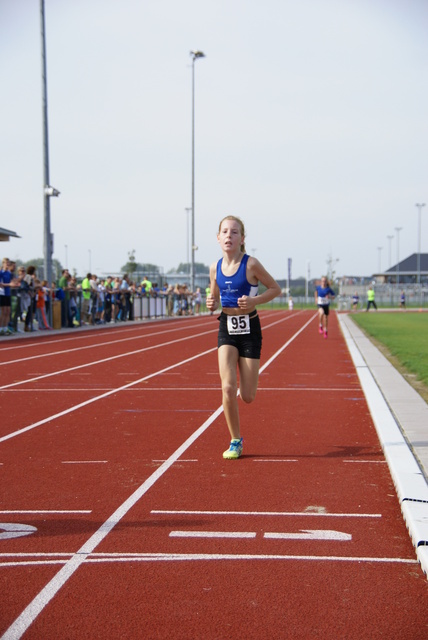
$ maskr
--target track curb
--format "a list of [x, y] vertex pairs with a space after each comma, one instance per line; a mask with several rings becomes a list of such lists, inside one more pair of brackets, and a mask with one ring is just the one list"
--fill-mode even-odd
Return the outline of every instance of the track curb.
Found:
[[[418, 453], [418, 443], [426, 430], [428, 407], [424, 401], [361, 331], [347, 314], [337, 314], [339, 324], [362, 386], [375, 426], [396, 490], [404, 520], [424, 573], [428, 578], [428, 494], [427, 471]], [[405, 413], [396, 409], [403, 400], [412, 408], [411, 423]]]

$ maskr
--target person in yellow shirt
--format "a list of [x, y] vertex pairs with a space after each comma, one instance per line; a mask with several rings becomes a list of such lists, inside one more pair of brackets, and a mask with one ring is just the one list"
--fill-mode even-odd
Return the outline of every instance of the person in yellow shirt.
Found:
[[150, 282], [146, 276], [144, 276], [143, 280], [141, 283], [142, 292], [144, 292], [149, 296], [151, 295], [151, 291], [153, 286], [151, 280]]
[[89, 316], [91, 297], [91, 289], [90, 280], [92, 276], [89, 272], [83, 280], [81, 285], [82, 293], [82, 321], [87, 322], [89, 321]]
[[367, 293], [367, 306], [366, 311], [370, 311], [368, 310], [372, 305], [376, 311], [377, 310], [377, 306], [375, 300], [375, 292], [373, 288], [373, 286], [370, 286]]

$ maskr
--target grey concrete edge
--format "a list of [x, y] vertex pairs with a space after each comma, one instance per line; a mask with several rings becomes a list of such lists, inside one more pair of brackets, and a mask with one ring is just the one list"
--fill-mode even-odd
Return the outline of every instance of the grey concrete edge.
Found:
[[359, 378], [397, 493], [404, 520], [423, 571], [428, 577], [428, 497], [427, 466], [428, 443], [424, 439], [428, 439], [428, 405], [371, 342], [354, 322], [349, 314], [338, 314], [339, 324]]

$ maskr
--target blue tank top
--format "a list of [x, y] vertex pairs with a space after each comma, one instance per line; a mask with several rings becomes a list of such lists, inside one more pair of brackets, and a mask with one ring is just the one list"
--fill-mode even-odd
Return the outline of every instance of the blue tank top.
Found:
[[246, 269], [248, 258], [248, 254], [244, 254], [237, 271], [231, 276], [225, 276], [221, 269], [223, 259], [220, 259], [217, 264], [216, 275], [216, 279], [220, 292], [220, 298], [222, 307], [227, 308], [238, 308], [237, 299], [245, 295], [251, 297], [258, 295], [258, 285], [252, 285], [248, 281], [246, 275]]

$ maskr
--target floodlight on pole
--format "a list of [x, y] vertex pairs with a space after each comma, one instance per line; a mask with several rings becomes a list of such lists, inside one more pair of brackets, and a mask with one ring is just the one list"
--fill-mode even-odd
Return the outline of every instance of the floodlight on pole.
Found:
[[192, 200], [191, 231], [191, 291], [195, 291], [195, 251], [197, 248], [195, 242], [195, 60], [205, 57], [205, 55], [202, 51], [196, 50], [191, 50], [190, 54], [192, 58]]
[[420, 262], [421, 252], [421, 212], [422, 208], [426, 206], [425, 203], [416, 203], [416, 205], [415, 205], [418, 209], [418, 242], [417, 265], [417, 283], [420, 284], [421, 272]]

